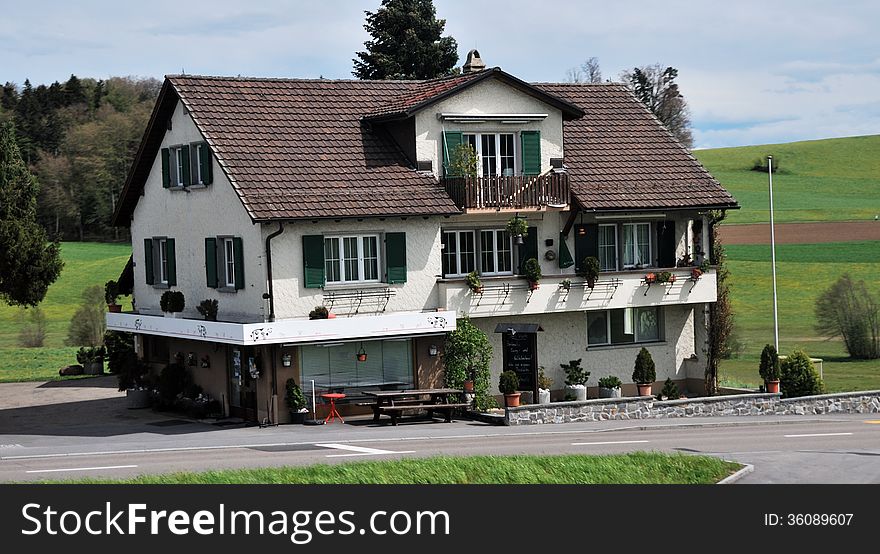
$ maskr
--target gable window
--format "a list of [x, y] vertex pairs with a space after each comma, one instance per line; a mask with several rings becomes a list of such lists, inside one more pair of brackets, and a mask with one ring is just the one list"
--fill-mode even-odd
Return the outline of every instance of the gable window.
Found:
[[587, 319], [587, 340], [589, 346], [599, 346], [629, 344], [662, 341], [662, 312], [660, 307], [648, 307], [646, 308], [629, 308], [588, 312]]
[[164, 188], [174, 188], [187, 187], [191, 185], [207, 185], [212, 183], [212, 175], [211, 154], [206, 142], [179, 145], [161, 149], [162, 181]]
[[184, 149], [188, 149], [188, 146], [181, 146], [173, 149], [176, 164], [175, 179], [174, 186], [182, 186], [190, 184], [184, 180], [185, 174], [186, 162], [184, 153]]
[[470, 230], [462, 231], [444, 231], [442, 243], [443, 253], [443, 272], [444, 276], [453, 277], [461, 277], [475, 270], [476, 266], [475, 259], [475, 246], [474, 231]]
[[514, 133], [475, 133], [462, 135], [463, 140], [472, 147], [477, 154], [478, 164], [477, 173], [483, 177], [496, 176], [512, 176], [516, 174], [516, 159]]
[[225, 286], [235, 288], [235, 266], [234, 243], [232, 238], [224, 238], [223, 240], [225, 267]]
[[354, 236], [336, 236], [324, 238], [324, 258], [326, 282], [331, 283], [362, 282], [377, 282], [379, 278], [379, 260], [378, 235], [356, 235]]
[[598, 227], [598, 257], [601, 271], [617, 271], [617, 226], [614, 224], [600, 224]]
[[165, 288], [176, 285], [176, 275], [175, 242], [173, 238], [163, 237], [144, 238], [144, 268], [146, 284], [159, 288]]
[[623, 264], [624, 268], [636, 268], [649, 266], [651, 262], [650, 223], [627, 223], [622, 225], [623, 235]]

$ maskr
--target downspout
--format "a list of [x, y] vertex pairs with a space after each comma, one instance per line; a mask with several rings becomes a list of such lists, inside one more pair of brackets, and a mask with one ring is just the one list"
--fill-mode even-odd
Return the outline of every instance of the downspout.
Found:
[[284, 232], [284, 222], [280, 220], [278, 230], [270, 234], [266, 238], [265, 250], [266, 252], [266, 262], [268, 285], [268, 293], [265, 295], [269, 302], [269, 311], [268, 322], [275, 322], [274, 300], [273, 285], [272, 260], [271, 247], [271, 240]]

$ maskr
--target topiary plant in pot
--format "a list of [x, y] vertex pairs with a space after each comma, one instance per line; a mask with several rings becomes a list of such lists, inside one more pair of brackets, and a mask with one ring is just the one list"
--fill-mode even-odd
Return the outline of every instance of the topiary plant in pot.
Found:
[[781, 373], [779, 357], [774, 345], [766, 344], [762, 351], [759, 368], [759, 374], [762, 378], [765, 384], [765, 390], [770, 393], [778, 393], [780, 389], [780, 381]]
[[185, 298], [183, 293], [179, 291], [173, 291], [169, 290], [164, 292], [160, 298], [160, 308], [167, 317], [175, 318], [176, 314], [183, 311], [185, 307]]
[[120, 295], [118, 283], [114, 280], [110, 280], [105, 283], [105, 299], [109, 312], [117, 313], [121, 312], [121, 305], [117, 304], [117, 301]]
[[593, 256], [588, 256], [582, 261], [580, 275], [585, 278], [587, 285], [590, 289], [594, 288], [595, 284], [598, 279], [600, 271], [600, 267], [599, 260]]
[[565, 385], [565, 397], [572, 400], [581, 401], [586, 400], [586, 384], [591, 373], [581, 366], [582, 359], [576, 360], [571, 360], [566, 364], [560, 364], [566, 375]]
[[554, 381], [545, 375], [545, 369], [542, 365], [539, 369], [537, 384], [538, 384], [538, 404], [550, 404], [550, 390], [553, 382]]
[[523, 238], [528, 235], [528, 224], [525, 219], [514, 215], [507, 223], [507, 230], [514, 239], [516, 244], [520, 245], [524, 243]]
[[598, 380], [599, 392], [599, 398], [621, 398], [621, 393], [622, 381], [617, 377], [612, 375], [601, 378]]
[[514, 371], [508, 370], [503, 372], [502, 372], [499, 378], [499, 391], [504, 395], [506, 407], [518, 407], [520, 404], [520, 397], [521, 393], [518, 391], [519, 383], [519, 379], [517, 375]]
[[477, 294], [482, 294], [484, 289], [483, 290], [483, 285], [476, 271], [472, 271], [466, 275], [466, 282], [472, 293]]
[[523, 270], [523, 275], [527, 280], [529, 284], [529, 289], [533, 291], [539, 287], [539, 282], [542, 277], [542, 273], [539, 261], [535, 258], [530, 258], [524, 263]]
[[656, 370], [654, 362], [650, 353], [646, 348], [642, 347], [637, 356], [635, 362], [632, 377], [633, 381], [637, 384], [639, 396], [651, 396], [653, 383], [656, 379]]
[[290, 378], [285, 382], [285, 400], [288, 406], [290, 415], [291, 423], [296, 424], [301, 424], [305, 422], [305, 418], [308, 411], [306, 407], [306, 399], [301, 389], [294, 379]]
[[218, 300], [214, 299], [206, 299], [201, 301], [196, 310], [204, 317], [206, 321], [217, 321], [217, 316], [219, 304]]

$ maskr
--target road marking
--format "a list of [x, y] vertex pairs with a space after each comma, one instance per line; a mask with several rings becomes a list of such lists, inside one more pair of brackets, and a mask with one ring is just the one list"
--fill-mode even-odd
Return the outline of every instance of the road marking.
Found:
[[343, 444], [331, 443], [326, 444], [315, 444], [315, 446], [351, 451], [355, 453], [349, 454], [338, 454], [328, 455], [325, 457], [344, 457], [359, 456], [378, 455], [395, 454], [412, 453], [415, 451], [391, 451]]
[[577, 446], [600, 445], [630, 444], [643, 443], [648, 443], [648, 440], [633, 440], [631, 441], [616, 441], [594, 442], [572, 443], [570, 445]]
[[832, 436], [848, 436], [854, 434], [851, 432], [841, 432], [839, 433], [824, 433], [802, 434], [798, 434], [784, 435], [785, 438], [815, 437]]
[[73, 468], [55, 469], [35, 470], [31, 470], [25, 472], [27, 473], [45, 473], [58, 472], [81, 471], [100, 470], [111, 469], [134, 468], [139, 467], [136, 465], [120, 465], [118, 466], [88, 467], [82, 468]]

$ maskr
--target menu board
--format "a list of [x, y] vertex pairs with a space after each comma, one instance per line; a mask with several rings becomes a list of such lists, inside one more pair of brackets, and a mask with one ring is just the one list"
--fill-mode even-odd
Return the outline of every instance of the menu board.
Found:
[[521, 333], [511, 334], [505, 333], [502, 340], [503, 344], [503, 369], [515, 371], [519, 379], [519, 391], [534, 391], [536, 386], [537, 368], [537, 333]]

